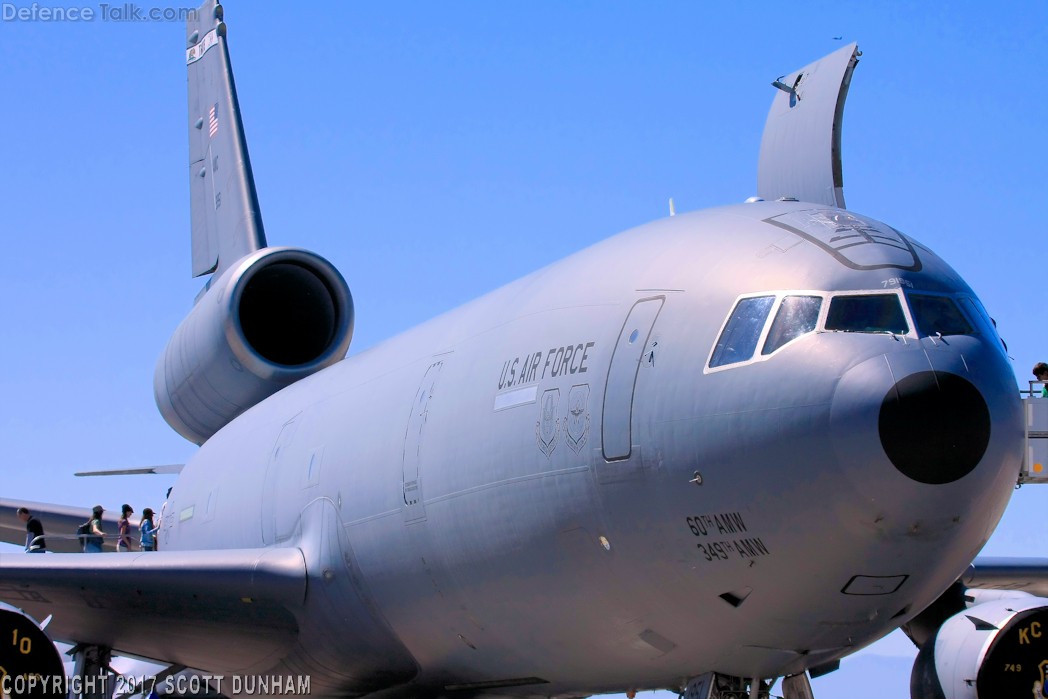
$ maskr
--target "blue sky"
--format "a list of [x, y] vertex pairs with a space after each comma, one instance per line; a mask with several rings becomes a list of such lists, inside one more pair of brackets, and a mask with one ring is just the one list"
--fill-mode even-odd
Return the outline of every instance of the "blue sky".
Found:
[[[755, 192], [757, 150], [776, 78], [852, 40], [864, 51], [848, 98], [843, 137], [845, 189], [849, 208], [887, 222], [937, 251], [966, 278], [998, 322], [1023, 387], [1034, 362], [1048, 358], [1043, 306], [1048, 105], [1041, 66], [1048, 43], [1048, 4], [1040, 1], [1005, 3], [815, 3], [575, 2], [305, 4], [231, 1], [226, 7], [231, 51], [269, 242], [315, 249], [342, 270], [354, 294], [357, 316], [351, 354], [611, 234], [666, 215], [670, 196], [679, 212], [741, 201]], [[184, 461], [194, 449], [166, 426], [153, 406], [153, 364], [200, 287], [189, 275], [184, 29], [180, 23], [96, 21], [90, 22], [0, 22], [0, 127], [0, 235], [7, 261], [0, 275], [2, 496], [116, 508], [122, 501], [157, 508], [171, 478], [73, 479], [72, 471]], [[906, 696], [912, 650], [890, 637], [813, 684], [819, 698]], [[986, 553], [1041, 556], [1045, 491], [1020, 489]]]

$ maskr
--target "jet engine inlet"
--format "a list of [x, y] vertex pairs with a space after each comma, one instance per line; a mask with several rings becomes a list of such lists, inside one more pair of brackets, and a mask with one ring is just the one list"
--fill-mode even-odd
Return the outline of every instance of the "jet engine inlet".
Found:
[[314, 253], [294, 248], [263, 248], [241, 259], [214, 281], [173, 335], [157, 366], [153, 384], [157, 404], [167, 423], [188, 440], [200, 444], [241, 413], [281, 389], [342, 359], [349, 347], [353, 326], [353, 304], [346, 281], [330, 263]]
[[0, 603], [0, 626], [4, 631], [4, 643], [0, 644], [0, 678], [5, 696], [47, 697], [65, 695], [53, 686], [54, 680], [65, 676], [62, 659], [59, 651], [50, 638], [35, 621], [24, 612], [8, 604]]
[[930, 639], [923, 644], [911, 672], [910, 699], [955, 699], [1044, 696], [1042, 692], [1048, 663], [1045, 659], [1046, 639], [1048, 635], [1048, 610], [1045, 599], [1026, 595], [986, 602], [963, 610], [947, 620]]
[[248, 344], [261, 356], [276, 364], [291, 366], [309, 363], [325, 352], [337, 331], [338, 311], [336, 300], [322, 277], [309, 267], [293, 262], [277, 262], [261, 269], [247, 281], [238, 306], [241, 327]]
[[988, 406], [979, 391], [968, 381], [958, 375], [937, 371], [923, 371], [904, 377], [889, 390], [882, 401], [879, 416], [879, 436], [885, 452], [895, 467], [907, 477], [924, 484], [943, 484], [955, 481], [970, 473], [980, 462], [989, 444], [991, 425]]

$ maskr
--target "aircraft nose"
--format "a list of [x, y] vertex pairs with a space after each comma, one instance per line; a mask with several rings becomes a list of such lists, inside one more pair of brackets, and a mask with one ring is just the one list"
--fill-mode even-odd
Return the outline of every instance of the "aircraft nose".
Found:
[[991, 419], [987, 403], [977, 388], [969, 381], [955, 374], [929, 370], [911, 374], [896, 382], [885, 394], [880, 406], [878, 428], [881, 444], [890, 461], [901, 473], [918, 482], [929, 484], [943, 484], [955, 481], [970, 473], [980, 462], [989, 444]]
[[872, 358], [849, 369], [840, 380], [833, 400], [831, 419], [835, 449], [844, 463], [853, 463], [863, 455], [884, 454], [865, 463], [869, 467], [878, 461], [888, 461], [899, 473], [916, 482], [937, 485], [955, 482], [972, 472], [982, 460], [990, 444], [991, 414], [986, 399], [970, 379], [952, 371], [933, 369], [923, 352], [906, 352]]

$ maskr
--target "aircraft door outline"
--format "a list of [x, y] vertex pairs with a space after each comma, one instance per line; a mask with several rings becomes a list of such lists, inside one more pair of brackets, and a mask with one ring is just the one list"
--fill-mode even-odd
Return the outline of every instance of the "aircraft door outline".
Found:
[[632, 456], [632, 425], [633, 403], [637, 376], [656, 319], [665, 301], [664, 295], [639, 300], [632, 307], [621, 329], [610, 361], [603, 402], [601, 430], [602, 452], [605, 461], [627, 461]]
[[268, 461], [262, 495], [261, 528], [262, 539], [264, 544], [270, 544], [275, 543], [278, 535], [277, 514], [275, 505], [279, 497], [279, 483], [281, 479], [279, 475], [280, 468], [288, 468], [287, 454], [299, 425], [301, 412], [284, 423], [275, 442]]
[[433, 363], [428, 367], [414, 399], [406, 428], [402, 461], [402, 491], [403, 499], [402, 512], [405, 525], [426, 520], [422, 488], [421, 463], [425, 429], [429, 416], [435, 391], [435, 386], [443, 366], [443, 359]]

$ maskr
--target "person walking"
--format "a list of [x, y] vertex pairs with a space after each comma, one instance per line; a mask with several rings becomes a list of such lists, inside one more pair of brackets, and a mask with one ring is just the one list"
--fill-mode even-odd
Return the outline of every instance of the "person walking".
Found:
[[139, 524], [141, 551], [155, 551], [155, 537], [156, 527], [153, 521], [154, 512], [151, 508], [147, 507], [143, 509], [142, 518]]
[[118, 539], [116, 547], [118, 552], [130, 552], [133, 548], [130, 533], [130, 515], [134, 513], [133, 507], [126, 503], [122, 505], [120, 518], [118, 521]]
[[91, 518], [87, 524], [87, 531], [85, 536], [83, 536], [83, 549], [85, 553], [101, 553], [104, 540], [106, 535], [102, 528], [102, 517], [105, 509], [100, 505], [95, 505], [92, 510]]
[[26, 538], [25, 551], [31, 553], [41, 553], [46, 551], [46, 544], [42, 524], [38, 518], [34, 517], [26, 507], [19, 507], [16, 513], [19, 519], [26, 524], [26, 528], [27, 534]]

